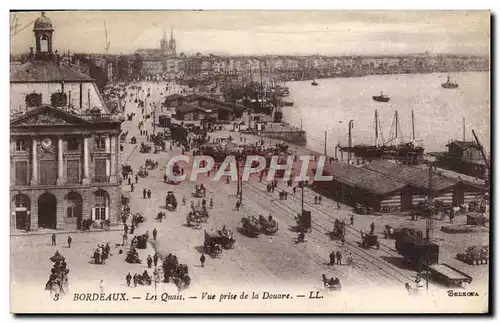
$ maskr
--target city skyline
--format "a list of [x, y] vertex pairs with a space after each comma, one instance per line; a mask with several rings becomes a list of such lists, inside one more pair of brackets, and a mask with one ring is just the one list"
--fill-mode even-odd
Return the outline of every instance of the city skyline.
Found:
[[[177, 53], [193, 54], [197, 52], [218, 55], [322, 55], [326, 56], [345, 55], [401, 55], [427, 52], [467, 55], [489, 55], [490, 13], [486, 11], [298, 11], [117, 11], [112, 13], [108, 11], [48, 11], [47, 15], [54, 25], [54, 48], [63, 51], [97, 53], [105, 53], [105, 40], [104, 21], [107, 26], [108, 39], [111, 43], [108, 54], [129, 54], [143, 48], [159, 48], [164, 31], [169, 35], [170, 28], [174, 28], [174, 35], [177, 42]], [[34, 41], [31, 25], [40, 15], [39, 11], [27, 12], [11, 12], [10, 19], [17, 17], [20, 32], [11, 38], [11, 54], [28, 52]]]

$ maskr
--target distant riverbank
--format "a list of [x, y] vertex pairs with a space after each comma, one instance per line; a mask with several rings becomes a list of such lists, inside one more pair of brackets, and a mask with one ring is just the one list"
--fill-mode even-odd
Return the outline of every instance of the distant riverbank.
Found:
[[[363, 77], [367, 76], [384, 75], [404, 75], [421, 74], [448, 73], [477, 72], [489, 72], [489, 69], [477, 68], [478, 69], [471, 68], [473, 69], [455, 70], [448, 70], [444, 69], [434, 70], [411, 70], [407, 69], [387, 70], [369, 70], [369, 69], [353, 71], [329, 73], [325, 74], [320, 74], [316, 75], [315, 79], [347, 78]], [[278, 76], [281, 81], [289, 82], [294, 81], [306, 81], [314, 78], [310, 75], [297, 72], [292, 72], [288, 73], [283, 73]]]

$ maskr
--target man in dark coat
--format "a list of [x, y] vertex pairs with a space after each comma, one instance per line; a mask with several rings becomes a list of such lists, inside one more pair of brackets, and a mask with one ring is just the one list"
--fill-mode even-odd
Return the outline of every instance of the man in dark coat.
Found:
[[337, 251], [336, 256], [337, 261], [337, 265], [341, 265], [341, 260], [342, 256], [340, 251]]
[[155, 267], [156, 267], [159, 259], [159, 257], [157, 253], [156, 252], [153, 258], [153, 262]]
[[127, 286], [130, 287], [131, 282], [132, 278], [131, 274], [129, 273], [131, 272], [129, 272], [126, 277]]
[[329, 256], [330, 260], [330, 261], [329, 265], [332, 265], [332, 267], [335, 263], [335, 253], [336, 252], [332, 251]]
[[68, 248], [71, 248], [72, 239], [71, 236], [68, 236], [68, 240], [67, 238], [68, 244]]
[[206, 259], [204, 254], [202, 254], [200, 258], [201, 267], [204, 267], [204, 264]]
[[149, 269], [152, 267], [152, 263], [153, 261], [150, 255], [148, 255], [147, 260], [147, 265]]
[[[156, 228], [154, 228], [152, 234], [153, 232], [153, 238], [155, 241], [157, 236], [157, 232]], [[160, 213], [160, 218], [161, 220], [162, 216]]]
[[52, 246], [56, 246], [56, 236], [54, 233], [51, 238], [51, 242]]

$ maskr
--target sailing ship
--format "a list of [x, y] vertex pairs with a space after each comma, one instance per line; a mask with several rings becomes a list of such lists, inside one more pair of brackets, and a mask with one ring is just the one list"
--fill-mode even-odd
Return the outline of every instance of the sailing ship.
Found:
[[453, 89], [458, 88], [458, 83], [454, 82], [453, 83], [450, 79], [450, 77], [448, 74], [447, 80], [446, 82], [441, 84], [442, 87], [446, 89]]
[[[354, 153], [355, 155], [364, 159], [393, 159], [405, 164], [410, 164], [414, 165], [423, 163], [423, 158], [424, 148], [420, 146], [417, 146], [415, 138], [414, 115], [412, 110], [412, 141], [406, 142], [397, 142], [400, 136], [398, 129], [400, 129], [398, 112], [396, 110], [395, 113], [393, 123], [394, 136], [389, 140], [384, 142], [384, 138], [380, 129], [380, 122], [377, 109], [375, 111], [375, 145], [370, 145], [362, 144], [351, 147], [343, 147], [341, 150]], [[380, 144], [380, 139], [382, 139], [382, 144]]]
[[372, 97], [374, 101], [381, 102], [389, 102], [390, 98], [388, 96], [384, 95], [382, 91], [381, 92], [380, 96], [374, 96]]
[[[315, 79], [316, 78], [316, 74], [315, 70], [312, 71], [313, 77], [313, 79], [311, 83], [312, 86], [318, 86], [318, 84]], [[312, 68], [312, 63], [310, 62], [311, 70]]]

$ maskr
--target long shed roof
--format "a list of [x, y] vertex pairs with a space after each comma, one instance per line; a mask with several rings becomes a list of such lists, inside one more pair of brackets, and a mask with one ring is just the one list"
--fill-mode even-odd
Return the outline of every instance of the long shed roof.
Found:
[[333, 176], [334, 180], [378, 195], [384, 195], [404, 188], [407, 184], [404, 183], [395, 179], [389, 178], [385, 175], [362, 168], [343, 163], [333, 163], [324, 165], [324, 174], [327, 175]]

